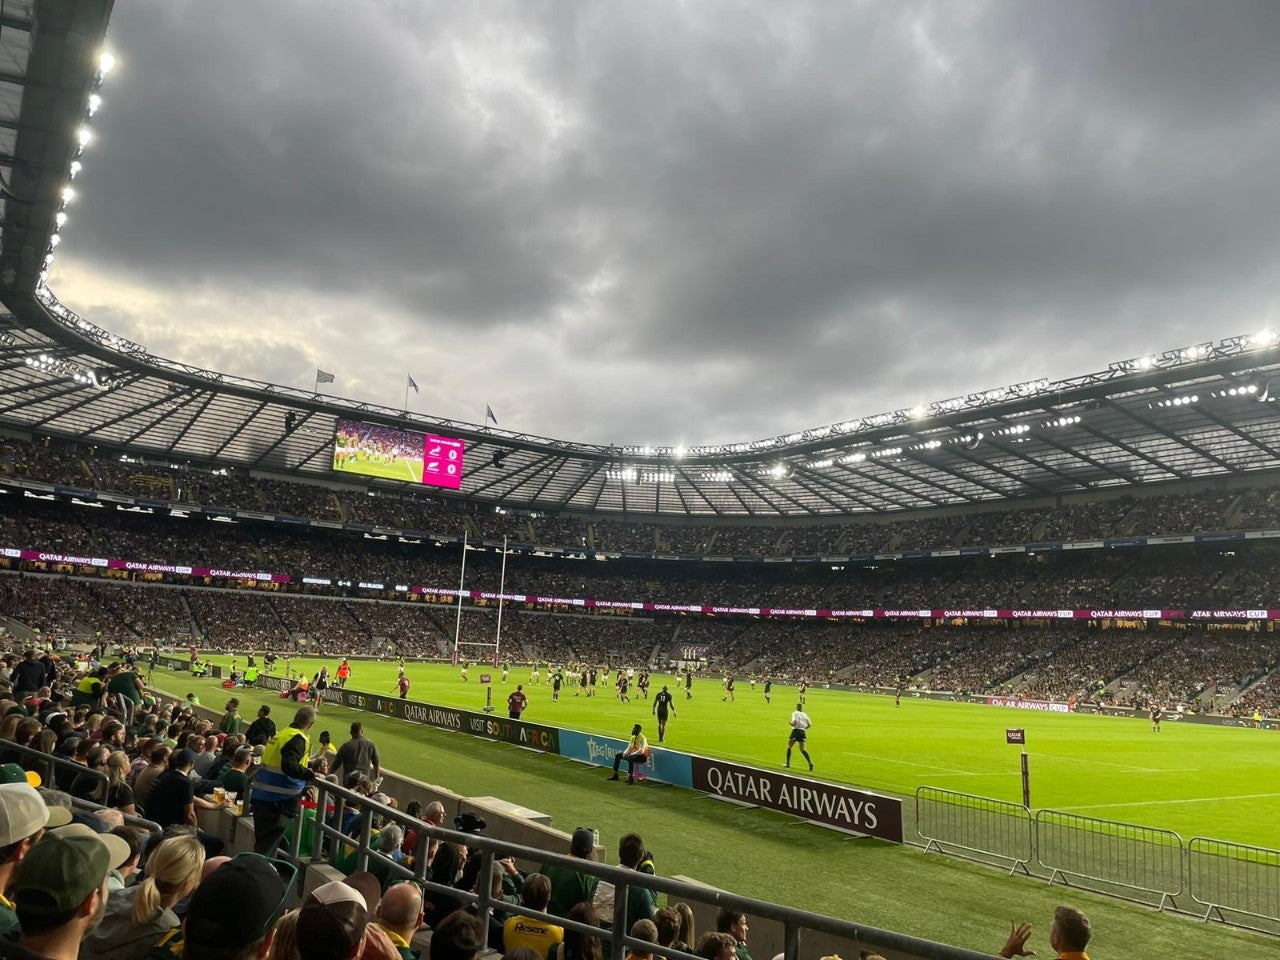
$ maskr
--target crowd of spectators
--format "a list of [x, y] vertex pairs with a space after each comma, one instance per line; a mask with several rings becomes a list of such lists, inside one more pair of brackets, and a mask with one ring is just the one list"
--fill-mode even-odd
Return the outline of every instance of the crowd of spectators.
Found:
[[1153, 701], [1165, 704], [1191, 704], [1197, 702], [1202, 694], [1214, 695], [1239, 691], [1278, 666], [1277, 645], [1271, 637], [1254, 633], [1198, 632], [1183, 637], [1156, 655], [1146, 659], [1135, 669], [1124, 676], [1112, 700], [1120, 705], [1140, 706]]
[[347, 477], [329, 487], [315, 483], [256, 476], [235, 468], [208, 469], [127, 458], [92, 447], [51, 440], [38, 443], [7, 439], [0, 442], [0, 473], [72, 486], [174, 500], [179, 503], [257, 510], [398, 529], [452, 534], [497, 541], [506, 536], [515, 542], [619, 552], [765, 556], [770, 555], [818, 556], [842, 553], [863, 553], [1264, 528], [1274, 526], [1280, 501], [1280, 486], [1119, 497], [1051, 506], [1013, 507], [890, 520], [859, 518], [836, 522], [798, 522], [791, 524], [706, 523], [561, 516], [498, 509], [491, 505], [442, 498], [408, 488], [400, 492], [360, 488]]
[[[255, 782], [268, 776], [265, 759], [315, 722], [309, 706], [276, 723], [267, 706], [246, 726], [232, 698], [220, 722], [201, 715], [198, 703], [159, 702], [144, 690], [131, 664], [61, 658], [33, 649], [5, 654], [0, 669], [0, 827], [4, 848], [0, 863], [0, 935], [5, 938], [4, 956], [77, 957], [81, 960], [139, 960], [151, 956], [181, 956], [193, 960], [408, 960], [419, 956], [413, 942], [420, 930], [430, 929], [429, 960], [472, 960], [487, 948], [517, 960], [598, 960], [611, 914], [598, 908], [599, 880], [563, 864], [532, 862], [524, 874], [510, 858], [497, 860], [489, 871], [467, 844], [424, 834], [432, 827], [483, 830], [484, 821], [468, 813], [447, 825], [443, 804], [409, 799], [402, 816], [395, 800], [378, 790], [381, 774], [377, 749], [353, 723], [350, 740], [335, 749], [324, 733], [299, 757], [302, 795], [281, 839], [308, 858], [323, 843], [345, 879], [322, 884], [287, 911], [291, 865], [257, 855], [223, 856], [223, 840], [199, 828], [198, 810], [252, 815], [258, 854], [283, 856], [270, 837], [263, 843]], [[716, 933], [695, 938], [691, 909], [674, 901], [660, 909], [655, 892], [635, 885], [625, 901], [625, 930], [636, 938], [714, 958], [746, 946], [746, 925], [740, 914], [721, 910]], [[362, 808], [368, 808], [370, 845], [407, 873], [416, 870], [449, 891], [428, 890], [379, 859], [358, 871], [356, 849], [321, 837], [314, 824], [319, 817], [354, 839], [364, 830]], [[627, 833], [617, 843], [618, 866], [653, 875], [654, 859], [639, 834]], [[321, 778], [341, 783], [356, 795], [339, 811], [331, 802], [322, 810], [314, 784]], [[569, 861], [595, 859], [596, 837], [579, 827], [569, 841]], [[486, 890], [494, 897], [487, 927], [463, 896]], [[553, 921], [560, 916], [601, 928], [599, 937], [565, 930]], [[549, 915], [552, 922], [522, 918], [511, 911], [518, 904]], [[20, 749], [40, 743], [48, 748], [33, 754]]]
[[188, 592], [187, 596], [193, 616], [206, 643], [215, 647], [227, 648], [237, 644], [249, 649], [274, 649], [287, 646], [293, 639], [266, 594], [256, 595], [250, 593], [218, 590], [194, 590]]

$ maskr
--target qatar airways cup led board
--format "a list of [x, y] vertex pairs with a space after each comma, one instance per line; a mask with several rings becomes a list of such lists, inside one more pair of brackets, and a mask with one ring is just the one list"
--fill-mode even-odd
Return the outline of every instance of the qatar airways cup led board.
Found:
[[465, 443], [460, 439], [409, 431], [352, 420], [338, 419], [334, 444], [333, 467], [335, 472], [361, 475], [441, 487], [456, 490], [460, 488], [464, 467]]

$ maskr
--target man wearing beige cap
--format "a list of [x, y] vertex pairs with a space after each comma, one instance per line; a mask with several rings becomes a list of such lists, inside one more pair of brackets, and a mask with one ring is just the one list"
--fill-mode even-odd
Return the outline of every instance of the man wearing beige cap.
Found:
[[316, 888], [304, 901], [299, 914], [297, 926], [298, 953], [307, 960], [400, 960], [400, 955], [383, 929], [371, 921], [373, 917], [366, 896], [354, 887], [341, 881], [332, 881]]
[[108, 896], [106, 879], [110, 870], [111, 856], [106, 845], [93, 836], [48, 836], [31, 847], [15, 872], [11, 893], [22, 928], [17, 941], [0, 941], [0, 958], [7, 960], [76, 960], [83, 938], [103, 918]]
[[0, 783], [0, 938], [8, 938], [18, 932], [19, 924], [13, 903], [3, 895], [11, 884], [17, 867], [46, 828], [64, 826], [72, 821], [70, 811], [61, 807], [48, 807], [35, 789], [26, 783]]

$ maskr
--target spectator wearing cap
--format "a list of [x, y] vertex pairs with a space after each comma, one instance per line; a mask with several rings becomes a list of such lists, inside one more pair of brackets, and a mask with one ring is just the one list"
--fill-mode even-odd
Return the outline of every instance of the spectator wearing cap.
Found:
[[141, 883], [109, 894], [106, 911], [101, 923], [86, 936], [80, 951], [80, 960], [141, 960], [162, 936], [181, 924], [172, 908], [197, 887], [205, 860], [204, 847], [194, 835], [171, 837], [160, 843], [147, 860], [145, 877]]
[[307, 960], [374, 960], [398, 960], [401, 956], [385, 931], [371, 920], [373, 915], [365, 895], [344, 881], [332, 881], [316, 888], [304, 901], [299, 913], [297, 928], [298, 954]]
[[146, 806], [148, 816], [163, 828], [175, 824], [183, 824], [196, 829], [208, 856], [218, 856], [225, 845], [221, 839], [199, 830], [195, 811], [197, 807], [202, 809], [217, 810], [226, 806], [195, 795], [195, 783], [190, 776], [195, 758], [193, 751], [182, 749], [171, 755], [169, 762], [169, 768], [156, 779]]
[[315, 709], [303, 706], [296, 713], [290, 726], [280, 731], [266, 744], [261, 765], [252, 783], [251, 808], [255, 833], [255, 850], [262, 854], [274, 854], [285, 831], [286, 821], [298, 817], [302, 793], [316, 776], [307, 766], [310, 753], [308, 734], [316, 719]]
[[[551, 894], [548, 912], [564, 918], [575, 904], [584, 901], [593, 901], [598, 883], [598, 878], [577, 871], [570, 867], [552, 863], [544, 865], [539, 872], [548, 877], [551, 885]], [[579, 826], [572, 834], [569, 854], [573, 857], [590, 861], [594, 851], [594, 836], [591, 830]]]
[[[657, 909], [657, 893], [652, 889], [637, 883], [628, 884], [626, 924], [629, 929], [640, 920], [651, 920]], [[652, 875], [654, 871], [652, 856], [646, 851], [644, 842], [640, 835], [633, 832], [623, 836], [619, 843], [619, 861], [621, 866]]]
[[191, 896], [184, 925], [169, 932], [159, 941], [150, 955], [187, 960], [265, 960], [271, 950], [277, 920], [282, 910], [290, 880], [282, 877], [275, 862], [256, 855], [241, 855], [220, 867], [203, 879]]
[[106, 879], [111, 867], [111, 856], [105, 844], [96, 836], [69, 835], [48, 837], [32, 847], [15, 872], [10, 892], [21, 928], [17, 941], [0, 941], [0, 957], [16, 960], [74, 960], [78, 955], [82, 940], [102, 919], [108, 896]]
[[14, 904], [3, 895], [10, 886], [16, 870], [48, 825], [61, 826], [71, 822], [70, 811], [60, 807], [48, 807], [34, 788], [24, 781], [20, 783], [5, 783], [0, 786], [0, 938], [6, 938], [18, 931], [19, 925]]
[[424, 904], [422, 892], [416, 883], [400, 881], [391, 885], [382, 898], [376, 911], [376, 920], [397, 950], [402, 960], [419, 960], [419, 953], [411, 948], [412, 937], [424, 923]]

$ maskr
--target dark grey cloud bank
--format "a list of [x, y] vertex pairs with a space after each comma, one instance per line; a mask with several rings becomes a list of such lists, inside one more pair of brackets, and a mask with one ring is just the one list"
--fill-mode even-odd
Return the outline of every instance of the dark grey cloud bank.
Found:
[[339, 373], [338, 393], [398, 404], [407, 371], [425, 388], [414, 409], [478, 422], [488, 401], [510, 427], [574, 439], [620, 442], [721, 442], [765, 436], [1034, 377], [1071, 375], [1152, 350], [1257, 329], [1277, 319], [1280, 105], [1274, 89], [1280, 5], [1132, 3], [498, 3], [154, 2], [118, 3], [110, 37], [122, 66], [112, 78], [52, 286], [79, 310], [161, 354], [252, 376], [305, 386], [317, 364]]

